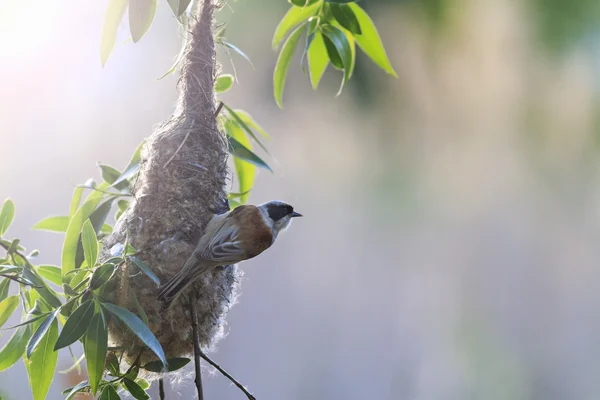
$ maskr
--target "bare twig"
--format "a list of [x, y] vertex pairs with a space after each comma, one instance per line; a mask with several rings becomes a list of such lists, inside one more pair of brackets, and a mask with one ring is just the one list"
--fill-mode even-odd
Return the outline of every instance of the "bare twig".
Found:
[[215, 117], [217, 117], [222, 109], [224, 105], [225, 104], [221, 101], [220, 101], [215, 112]]
[[159, 396], [160, 400], [165, 400], [164, 383], [163, 378], [160, 378], [159, 381]]
[[201, 378], [200, 359], [202, 358], [216, 369], [233, 383], [247, 396], [249, 400], [256, 400], [252, 394], [248, 392], [246, 388], [234, 378], [215, 362], [202, 352], [200, 345], [198, 326], [198, 315], [196, 306], [197, 302], [196, 292], [192, 296], [190, 306], [191, 304], [192, 323], [194, 343], [195, 376], [196, 375], [195, 381], [198, 393], [199, 400], [203, 400], [202, 383]]
[[256, 400], [256, 398], [240, 383], [234, 378], [215, 362], [208, 357], [207, 355], [200, 351], [200, 356], [206, 361], [210, 364], [233, 383], [251, 400]]
[[195, 371], [195, 382], [197, 390], [198, 396], [198, 400], [204, 400], [203, 395], [200, 360], [202, 356], [202, 353], [200, 347], [200, 340], [198, 326], [198, 316], [196, 304], [197, 304], [197, 298], [195, 292], [192, 296], [191, 303], [192, 329], [193, 328], [194, 351]]

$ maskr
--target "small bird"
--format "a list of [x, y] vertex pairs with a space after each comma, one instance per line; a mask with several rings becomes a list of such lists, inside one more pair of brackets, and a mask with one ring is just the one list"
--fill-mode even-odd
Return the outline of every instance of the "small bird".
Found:
[[279, 233], [285, 230], [291, 224], [291, 219], [303, 215], [293, 210], [292, 205], [279, 201], [270, 201], [259, 206], [249, 205], [242, 205], [229, 212], [218, 215], [214, 215], [208, 224], [194, 251], [179, 272], [158, 290], [158, 299], [164, 301], [166, 308], [190, 285], [205, 273], [218, 266], [233, 264], [255, 257], [271, 246], [275, 241]]

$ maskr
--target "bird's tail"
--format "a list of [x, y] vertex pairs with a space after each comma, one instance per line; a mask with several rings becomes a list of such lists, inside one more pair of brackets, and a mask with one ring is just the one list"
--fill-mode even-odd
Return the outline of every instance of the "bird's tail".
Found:
[[183, 270], [176, 275], [168, 282], [164, 285], [159, 288], [157, 296], [159, 300], [163, 301], [165, 309], [169, 307], [172, 303], [184, 289], [194, 281], [190, 279], [186, 279], [186, 277]]
[[199, 265], [197, 259], [195, 259], [195, 255], [192, 255], [193, 259], [188, 260], [180, 272], [179, 272], [164, 285], [159, 288], [157, 295], [158, 299], [164, 302], [165, 306], [165, 309], [169, 307], [176, 298], [190, 285], [195, 282], [197, 278], [198, 278], [210, 269], [211, 265]]

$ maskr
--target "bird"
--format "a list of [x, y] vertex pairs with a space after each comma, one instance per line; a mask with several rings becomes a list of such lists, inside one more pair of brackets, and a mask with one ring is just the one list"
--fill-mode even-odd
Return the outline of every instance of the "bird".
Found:
[[226, 213], [213, 215], [190, 257], [186, 261], [181, 270], [166, 283], [158, 289], [157, 298], [164, 302], [165, 308], [169, 307], [178, 296], [190, 285], [204, 274], [216, 267], [233, 264], [256, 257], [264, 251], [273, 245], [278, 235], [289, 227], [293, 218], [302, 217], [291, 205], [279, 200], [274, 200], [258, 205], [241, 205]]

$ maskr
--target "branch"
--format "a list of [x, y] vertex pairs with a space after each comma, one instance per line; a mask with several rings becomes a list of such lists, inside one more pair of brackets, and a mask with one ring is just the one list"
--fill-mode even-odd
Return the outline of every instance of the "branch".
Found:
[[193, 330], [194, 350], [195, 372], [195, 382], [197, 390], [198, 396], [198, 400], [204, 400], [203, 395], [201, 372], [200, 358], [202, 357], [202, 353], [200, 347], [200, 341], [198, 327], [198, 314], [196, 306], [197, 300], [196, 293], [192, 294], [191, 305], [192, 326]]
[[160, 378], [159, 381], [159, 394], [160, 400], [165, 400], [164, 383], [163, 378]]
[[223, 375], [229, 379], [233, 383], [247, 396], [249, 400], [256, 400], [256, 398], [240, 383], [234, 378], [215, 362], [202, 352], [200, 350], [200, 356], [215, 368]]

